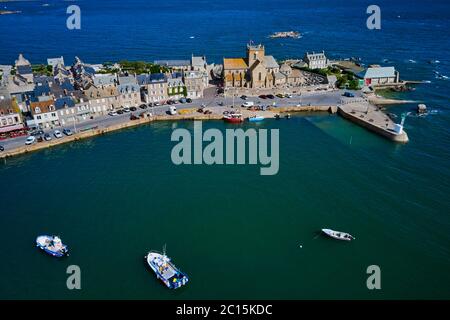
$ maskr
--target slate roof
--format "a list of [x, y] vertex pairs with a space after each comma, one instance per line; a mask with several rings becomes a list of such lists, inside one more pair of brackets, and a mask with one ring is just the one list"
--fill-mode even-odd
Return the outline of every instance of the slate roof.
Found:
[[395, 77], [395, 68], [393, 67], [379, 67], [375, 68], [369, 68], [365, 71], [361, 72], [360, 75], [363, 78], [382, 78]]
[[32, 74], [32, 69], [30, 65], [19, 65], [21, 66], [17, 66], [17, 73], [23, 75]]
[[75, 104], [74, 100], [70, 97], [63, 97], [55, 100], [55, 107], [57, 110], [62, 109], [66, 107], [74, 107], [75, 105]]
[[275, 68], [279, 68], [279, 66], [274, 57], [272, 56], [265, 56], [263, 62], [266, 68], [271, 68], [271, 69]]

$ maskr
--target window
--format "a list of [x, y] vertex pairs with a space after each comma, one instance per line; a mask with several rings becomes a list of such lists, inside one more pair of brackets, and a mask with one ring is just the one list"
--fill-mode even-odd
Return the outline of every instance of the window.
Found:
[[39, 107], [36, 107], [35, 109], [35, 113], [41, 113], [41, 111]]
[[56, 113], [52, 113], [52, 115], [51, 113], [52, 117], [56, 117]]
[[259, 81], [263, 80], [262, 79], [262, 75], [260, 71], [259, 73]]
[[37, 116], [37, 119], [40, 120], [41, 120], [41, 116]]

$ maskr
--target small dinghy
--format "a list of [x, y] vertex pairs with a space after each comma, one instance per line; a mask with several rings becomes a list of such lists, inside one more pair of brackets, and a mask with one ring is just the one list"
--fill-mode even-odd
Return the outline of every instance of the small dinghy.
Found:
[[255, 115], [256, 116], [252, 116], [248, 118], [248, 121], [251, 122], [260, 122], [264, 120], [265, 118], [263, 116], [259, 116]]
[[330, 237], [339, 240], [350, 241], [356, 239], [351, 235], [349, 234], [344, 232], [336, 231], [329, 229], [322, 229], [321, 231]]
[[62, 243], [61, 239], [57, 236], [54, 236], [42, 235], [37, 237], [36, 242], [37, 247], [38, 247], [47, 253], [55, 257], [60, 257], [67, 256], [68, 254], [68, 250], [67, 246]]

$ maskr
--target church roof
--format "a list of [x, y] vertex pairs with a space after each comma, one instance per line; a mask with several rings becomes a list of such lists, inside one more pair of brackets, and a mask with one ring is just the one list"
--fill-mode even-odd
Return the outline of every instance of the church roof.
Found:
[[224, 69], [246, 69], [248, 68], [247, 64], [243, 58], [224, 58]]

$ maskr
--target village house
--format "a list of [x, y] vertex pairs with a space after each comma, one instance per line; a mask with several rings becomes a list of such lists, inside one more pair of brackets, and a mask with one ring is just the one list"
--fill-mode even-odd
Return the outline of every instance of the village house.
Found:
[[310, 53], [306, 52], [303, 60], [307, 65], [309, 69], [323, 69], [328, 67], [329, 65], [329, 61], [326, 56], [324, 51], [320, 53]]
[[103, 87], [110, 86], [114, 86], [118, 84], [117, 75], [115, 74], [96, 74], [92, 77], [93, 83], [96, 86], [105, 86]]
[[92, 115], [91, 111], [91, 107], [86, 97], [82, 98], [77, 98], [70, 96], [65, 97], [61, 98], [55, 100], [55, 105], [57, 112], [58, 117], [61, 125], [64, 126], [76, 125], [78, 123], [88, 120]]
[[292, 67], [285, 63], [280, 67], [280, 72], [285, 78], [285, 84], [290, 87], [296, 87], [300, 86], [304, 84], [304, 79], [300, 70], [296, 68], [292, 68]]
[[117, 88], [113, 86], [105, 87], [98, 87], [92, 84], [90, 84], [84, 91], [85, 95], [89, 101], [90, 108], [92, 113], [99, 114], [105, 114], [112, 110], [120, 108], [120, 104], [118, 95]]
[[31, 63], [20, 54], [18, 58], [15, 62], [16, 74], [16, 76], [22, 78], [24, 82], [28, 83], [29, 84], [33, 84], [33, 75]]
[[168, 79], [167, 83], [168, 93], [169, 98], [177, 100], [182, 98], [186, 96], [187, 95], [185, 83], [184, 85], [182, 78], [177, 76], [178, 75], [172, 75], [173, 77]]
[[357, 75], [359, 77], [364, 80], [364, 85], [369, 86], [379, 86], [399, 83], [399, 72], [393, 67], [387, 67], [373, 66]]
[[63, 65], [65, 65], [63, 56], [62, 56], [58, 58], [48, 58], [47, 61], [47, 65], [52, 66], [53, 71], [55, 67], [59, 65], [65, 66]]
[[192, 55], [191, 60], [191, 71], [207, 72], [207, 66], [206, 57], [204, 56], [196, 56]]
[[119, 96], [119, 102], [122, 107], [134, 107], [139, 106], [142, 102], [141, 100], [140, 87], [137, 83], [136, 76], [121, 76], [118, 78], [119, 84], [117, 89]]
[[77, 57], [76, 56], [75, 61], [75, 62], [71, 69], [73, 74], [75, 83], [75, 87], [80, 89], [84, 89], [90, 85], [93, 81], [93, 78], [95, 74], [95, 69], [91, 66], [83, 62]]
[[24, 58], [21, 53], [15, 63], [16, 75], [7, 75], [7, 89], [11, 96], [15, 97], [21, 111], [25, 112], [29, 110], [28, 109], [26, 102], [28, 95], [33, 92], [34, 88], [34, 82], [31, 64], [29, 61]]
[[14, 131], [23, 129], [24, 127], [19, 107], [13, 98], [2, 96], [0, 98], [0, 134], [8, 133]]
[[27, 121], [27, 125], [32, 128], [34, 127], [43, 129], [46, 128], [52, 128], [60, 125], [58, 116], [57, 114], [54, 100], [47, 100], [43, 101], [30, 102], [30, 107], [32, 119]]
[[206, 85], [205, 82], [205, 72], [201, 71], [188, 71], [184, 72], [184, 83], [186, 87], [187, 97], [188, 98], [195, 99], [204, 97], [203, 96], [203, 90], [207, 87], [208, 81], [207, 76], [206, 79]]
[[265, 56], [265, 47], [262, 45], [247, 44], [247, 58], [224, 58], [223, 69], [224, 87], [236, 87], [259, 88], [272, 88], [275, 84], [275, 74], [279, 72], [279, 66], [273, 56]]
[[56, 82], [57, 82], [61, 83], [65, 81], [69, 81], [73, 84], [74, 83], [74, 79], [72, 74], [68, 68], [67, 68], [62, 64], [57, 64], [57, 65], [53, 67], [53, 76]]
[[169, 98], [168, 93], [168, 87], [167, 76], [162, 73], [155, 73], [157, 74], [138, 75], [137, 78], [138, 84], [142, 87], [141, 94], [142, 100], [146, 103], [153, 103], [167, 100]]

